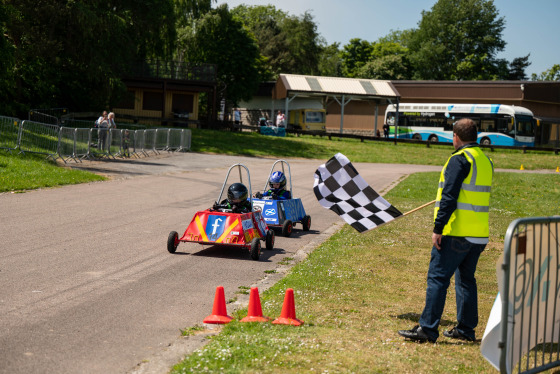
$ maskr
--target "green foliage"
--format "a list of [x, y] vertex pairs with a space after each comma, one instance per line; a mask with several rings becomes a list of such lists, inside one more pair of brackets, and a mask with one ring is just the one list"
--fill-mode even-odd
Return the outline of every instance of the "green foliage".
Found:
[[526, 75], [525, 70], [530, 64], [529, 59], [530, 54], [523, 57], [514, 58], [510, 64], [509, 70], [509, 74], [508, 79], [511, 80], [528, 80]]
[[342, 66], [342, 72], [345, 77], [353, 78], [358, 76], [358, 71], [371, 59], [373, 48], [372, 43], [358, 38], [352, 38], [343, 48], [341, 52]]
[[496, 54], [504, 49], [506, 43], [501, 39], [505, 24], [504, 18], [499, 18], [497, 10], [492, 0], [438, 0], [430, 11], [423, 11], [419, 27], [412, 33], [408, 46], [411, 52], [411, 59], [415, 73], [414, 79], [437, 80], [461, 80], [498, 79], [503, 72], [499, 69], [502, 65], [500, 61], [496, 59]]
[[9, 72], [0, 78], [5, 85], [3, 92], [11, 110], [3, 113], [23, 117], [29, 109], [34, 108], [66, 106], [76, 111], [98, 110], [111, 104], [110, 99], [117, 100], [124, 87], [119, 81], [134, 62], [149, 57], [167, 57], [173, 48], [175, 29], [173, 0], [155, 0], [140, 2], [127, 1], [91, 2], [45, 0], [40, 2], [28, 0], [7, 0], [2, 3], [4, 37], [0, 45], [3, 55], [4, 72]]
[[274, 5], [260, 6], [239, 5], [231, 11], [250, 31], [256, 39], [261, 54], [265, 59], [265, 72], [264, 79], [276, 79], [280, 73], [316, 75], [318, 71], [319, 57], [322, 51], [321, 40], [311, 14], [307, 12], [300, 16], [292, 16], [278, 9]]
[[531, 79], [534, 81], [560, 81], [560, 64], [556, 64], [551, 67], [551, 68], [546, 70], [539, 75], [533, 73]]
[[376, 58], [368, 62], [357, 71], [356, 76], [362, 78], [389, 80], [404, 80], [409, 79], [410, 75], [405, 59], [406, 57], [402, 55], [388, 55]]
[[321, 51], [319, 58], [318, 65], [318, 74], [321, 76], [339, 77], [342, 76], [342, 60], [340, 56], [339, 43], [332, 43], [334, 44], [322, 46]]
[[211, 10], [196, 21], [194, 27], [187, 26], [180, 31], [180, 54], [184, 56], [185, 60], [195, 63], [217, 64], [218, 82], [222, 89], [221, 95], [236, 104], [239, 100], [249, 100], [257, 89], [260, 81], [260, 73], [264, 62], [260, 55], [255, 39], [243, 26], [240, 20], [232, 15], [225, 3], [216, 9]]

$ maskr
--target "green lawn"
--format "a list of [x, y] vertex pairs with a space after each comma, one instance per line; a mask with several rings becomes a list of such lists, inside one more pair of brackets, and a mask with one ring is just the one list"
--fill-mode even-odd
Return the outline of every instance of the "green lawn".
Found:
[[[448, 373], [496, 373], [495, 369], [480, 354], [480, 343], [463, 343], [441, 337], [437, 344], [406, 342], [397, 334], [397, 330], [410, 328], [417, 322], [424, 304], [426, 277], [430, 255], [433, 209], [432, 205], [361, 235], [347, 225], [311, 253], [305, 261], [295, 265], [285, 278], [261, 294], [263, 315], [275, 318], [280, 315], [286, 288], [294, 288], [297, 318], [304, 320], [305, 325], [298, 327], [236, 322], [248, 314], [246, 309], [234, 312], [236, 320], [228, 325], [205, 346], [174, 367], [172, 373]], [[497, 294], [496, 263], [503, 249], [503, 237], [510, 222], [520, 216], [546, 216], [560, 213], [560, 175], [497, 173], [493, 187], [490, 216], [491, 226], [491, 241], [481, 257], [477, 271], [480, 322], [476, 332], [478, 340], [482, 337], [491, 308]], [[434, 196], [439, 173], [420, 173], [408, 177], [384, 197], [402, 211], [407, 212], [431, 200]], [[440, 330], [454, 327], [456, 309], [453, 283], [450, 287]], [[193, 327], [198, 331], [202, 326]]]
[[51, 160], [46, 160], [44, 155], [8, 153], [0, 150], [0, 192], [22, 191], [43, 188], [105, 180], [106, 178], [88, 172], [61, 167]]
[[[343, 139], [334, 137], [330, 141], [328, 137], [310, 136], [298, 136], [290, 135], [283, 138], [267, 136], [246, 132], [242, 133], [192, 129], [192, 151], [201, 152], [260, 157], [328, 159], [338, 152], [343, 153], [353, 162], [396, 163], [435, 165], [442, 165], [452, 151], [452, 146], [431, 146], [400, 143], [396, 145], [391, 141], [366, 141], [362, 142], [358, 139]], [[104, 178], [89, 173], [61, 167], [50, 161], [46, 160], [44, 156], [31, 154], [19, 155], [15, 152], [10, 153], [0, 150], [0, 192], [17, 191], [102, 180]], [[554, 170], [560, 166], [560, 156], [547, 152], [532, 151], [524, 154], [520, 151], [508, 150], [498, 150], [487, 153], [493, 158], [496, 168], [520, 169], [521, 165], [527, 170]]]
[[[173, 372], [284, 373], [317, 372], [394, 373], [440, 373], [457, 372], [464, 373], [497, 372], [481, 357], [479, 343], [457, 343], [441, 337], [436, 345], [405, 342], [395, 331], [415, 325], [423, 306], [426, 275], [431, 245], [432, 206], [360, 235], [347, 225], [309, 255], [308, 259], [294, 266], [286, 277], [261, 295], [264, 314], [275, 318], [280, 313], [286, 288], [295, 289], [297, 317], [306, 321], [301, 328], [261, 324], [230, 323], [207, 345], [176, 366]], [[452, 146], [408, 145], [382, 141], [367, 141], [309, 136], [278, 138], [256, 134], [193, 130], [192, 151], [237, 155], [321, 159], [326, 160], [340, 151], [353, 162], [402, 163], [442, 165], [452, 151]], [[478, 268], [480, 322], [477, 332], [478, 339], [482, 337], [488, 315], [497, 293], [495, 266], [503, 247], [503, 237], [510, 222], [517, 217], [554, 215], [560, 213], [560, 174], [497, 173], [493, 187], [491, 209], [491, 241], [481, 259]], [[36, 155], [19, 155], [0, 151], [0, 192], [18, 191], [100, 180], [104, 177], [81, 171], [67, 169]], [[438, 173], [419, 173], [407, 178], [384, 197], [404, 213], [434, 199]], [[488, 153], [494, 160], [496, 169], [542, 169], [553, 171], [560, 165], [560, 156], [549, 153], [496, 150]], [[451, 328], [455, 319], [454, 292], [450, 291], [441, 328]], [[203, 330], [202, 325], [184, 329], [186, 333]], [[247, 310], [234, 312], [237, 319], [245, 317]], [[247, 292], [248, 285], [242, 287], [242, 292]]]

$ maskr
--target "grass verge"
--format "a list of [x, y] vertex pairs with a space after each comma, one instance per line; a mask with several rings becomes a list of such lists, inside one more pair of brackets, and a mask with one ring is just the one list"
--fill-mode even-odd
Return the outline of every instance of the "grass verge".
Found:
[[56, 163], [45, 159], [45, 155], [23, 154], [0, 152], [0, 192], [22, 191], [41, 188], [83, 183], [88, 182], [106, 180], [102, 176], [79, 170], [74, 170], [57, 166]]
[[[409, 373], [496, 373], [495, 369], [480, 355], [480, 343], [463, 343], [440, 337], [437, 344], [422, 344], [406, 341], [397, 334], [397, 330], [412, 327], [417, 321], [424, 305], [426, 275], [430, 254], [433, 205], [363, 234], [359, 234], [347, 225], [311, 253], [307, 259], [293, 267], [286, 277], [261, 295], [263, 314], [274, 318], [280, 315], [285, 289], [294, 288], [297, 317], [306, 321], [302, 327], [236, 322], [247, 314], [247, 310], [235, 311], [236, 321], [229, 324], [203, 348], [189, 356], [173, 368], [172, 373], [210, 372], [245, 373], [331, 373], [335, 372], [374, 373], [398, 372]], [[560, 212], [560, 186], [557, 175], [497, 173], [493, 189], [490, 214], [491, 228], [491, 241], [480, 259], [477, 271], [480, 323], [476, 330], [478, 340], [482, 337], [490, 311], [497, 293], [496, 262], [503, 248], [503, 237], [510, 222], [520, 216], [546, 216]], [[433, 199], [438, 173], [419, 173], [408, 177], [384, 197], [405, 213]], [[451, 328], [455, 322], [454, 284], [451, 284], [440, 330]], [[545, 206], [541, 204], [543, 200], [551, 202]]]

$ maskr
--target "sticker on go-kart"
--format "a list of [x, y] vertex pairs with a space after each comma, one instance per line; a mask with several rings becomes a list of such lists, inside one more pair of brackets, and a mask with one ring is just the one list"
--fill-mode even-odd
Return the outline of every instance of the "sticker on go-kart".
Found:
[[272, 216], [276, 215], [276, 210], [273, 208], [269, 208], [264, 211], [264, 215], [267, 216]]
[[251, 219], [245, 219], [247, 220], [242, 220], [242, 226], [244, 231], [251, 229], [254, 227]]
[[203, 242], [209, 242], [222, 243], [228, 235], [233, 235], [232, 233], [234, 229], [238, 230], [242, 227], [239, 227], [240, 222], [237, 217], [222, 215], [216, 215], [201, 213], [199, 212], [194, 219], [194, 228], [191, 223], [187, 231], [191, 236], [199, 235]]
[[223, 234], [226, 221], [226, 217], [224, 216], [213, 215], [209, 215], [207, 221], [205, 229], [206, 234], [209, 239], [214, 241], [218, 238]]
[[254, 214], [254, 219], [256, 223], [257, 228], [259, 231], [261, 236], [265, 236], [267, 231], [267, 226], [260, 211], [252, 213]]

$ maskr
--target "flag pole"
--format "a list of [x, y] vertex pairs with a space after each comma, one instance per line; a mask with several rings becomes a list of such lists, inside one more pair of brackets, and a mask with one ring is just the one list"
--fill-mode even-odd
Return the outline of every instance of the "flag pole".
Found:
[[434, 201], [431, 201], [418, 207], [411, 210], [403, 214], [403, 216], [405, 216], [421, 209], [436, 202], [436, 200], [432, 200]]

